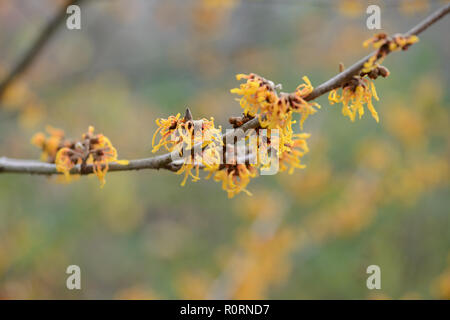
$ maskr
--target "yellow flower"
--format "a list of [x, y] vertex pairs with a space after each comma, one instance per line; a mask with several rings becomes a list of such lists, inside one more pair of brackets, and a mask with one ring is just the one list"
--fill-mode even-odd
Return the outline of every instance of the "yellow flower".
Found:
[[[294, 112], [301, 114], [300, 123], [300, 129], [303, 129], [303, 125], [306, 119], [311, 115], [317, 112], [321, 107], [317, 102], [308, 102], [303, 99], [308, 96], [314, 89], [308, 77], [305, 76], [302, 78], [305, 83], [298, 86], [295, 92], [293, 97], [291, 97], [291, 107]], [[318, 109], [313, 108], [315, 107]]]
[[[171, 116], [167, 119], [160, 118], [155, 121], [158, 126], [158, 128], [155, 132], [153, 136], [152, 143], [153, 148], [152, 152], [158, 151], [161, 146], [165, 146], [165, 147], [169, 152], [174, 145], [174, 141], [168, 140], [170, 136], [174, 131], [177, 127], [180, 120], [180, 112], [175, 116]], [[156, 144], [156, 138], [158, 133], [160, 133], [161, 137], [160, 141]]]
[[366, 78], [354, 78], [357, 83], [351, 82], [342, 89], [342, 95], [338, 95], [338, 89], [332, 90], [329, 95], [329, 104], [342, 103], [342, 115], [349, 117], [352, 123], [355, 119], [357, 113], [360, 119], [364, 113], [364, 105], [365, 103], [372, 116], [379, 123], [379, 116], [372, 103], [372, 98], [378, 101], [379, 99], [373, 82]]
[[114, 162], [122, 165], [126, 165], [130, 162], [127, 160], [117, 160], [117, 151], [108, 138], [102, 134], [94, 135], [94, 128], [90, 126], [87, 134], [83, 135], [83, 139], [89, 139], [89, 145], [88, 149], [89, 155], [86, 161], [87, 164], [92, 164], [93, 168], [94, 174], [96, 174], [101, 183], [101, 187], [103, 187], [105, 183], [105, 176], [109, 168], [109, 163]]
[[266, 111], [271, 105], [277, 101], [277, 97], [275, 91], [275, 87], [273, 83], [253, 73], [248, 75], [243, 74], [239, 74], [236, 76], [236, 80], [247, 79], [246, 83], [241, 84], [239, 88], [235, 88], [230, 90], [231, 93], [241, 95], [242, 97], [239, 101], [241, 106], [244, 110], [244, 114], [252, 116], [255, 116], [262, 111]]
[[57, 152], [55, 160], [56, 168], [57, 171], [63, 173], [66, 179], [66, 181], [70, 181], [71, 179], [70, 175], [70, 171], [77, 163], [81, 163], [82, 158], [78, 156], [72, 149], [68, 148], [62, 148]]
[[[214, 124], [214, 118], [208, 119], [193, 120], [190, 111], [187, 110], [185, 117], [180, 120], [180, 113], [175, 116], [171, 116], [167, 119], [158, 119], [156, 122], [159, 127], [156, 131], [153, 138], [153, 152], [156, 152], [163, 144], [170, 152], [178, 151], [181, 157], [184, 151], [190, 151], [190, 155], [183, 157], [183, 162], [180, 168], [176, 173], [185, 175], [180, 185], [184, 186], [190, 176], [194, 182], [200, 180], [199, 171], [200, 167], [213, 171], [218, 169], [220, 162], [220, 157], [217, 148], [223, 144], [221, 134], [221, 127], [216, 128]], [[155, 144], [156, 137], [159, 132], [162, 137], [158, 144]], [[193, 148], [197, 145], [201, 146], [199, 151]]]
[[246, 188], [246, 187], [250, 181], [250, 179], [256, 177], [257, 173], [256, 169], [253, 165], [249, 164], [236, 164], [234, 165], [225, 165], [224, 169], [216, 172], [214, 176], [214, 180], [222, 183], [222, 187], [228, 194], [228, 198], [233, 198], [237, 194], [243, 191], [248, 195], [252, 195]]
[[292, 129], [292, 124], [296, 123], [292, 121], [291, 123], [280, 131], [279, 146], [279, 167], [281, 172], [288, 170], [288, 174], [292, 174], [296, 168], [306, 168], [301, 162], [301, 158], [310, 151], [309, 150], [306, 139], [310, 137], [310, 134], [304, 133], [299, 134], [295, 134]]
[[239, 100], [241, 106], [244, 110], [244, 115], [248, 115], [253, 117], [258, 116], [259, 121], [261, 126], [265, 128], [277, 128], [284, 127], [288, 118], [292, 112], [301, 114], [300, 127], [302, 128], [304, 122], [308, 116], [318, 111], [315, 108], [320, 108], [320, 105], [315, 102], [309, 103], [305, 99], [313, 90], [310, 80], [305, 75], [303, 78], [304, 83], [298, 86], [295, 92], [290, 94], [284, 93], [278, 95], [276, 91], [276, 86], [271, 82], [255, 74], [245, 75], [239, 73], [236, 77], [238, 80], [243, 79], [247, 79], [246, 83], [240, 85], [240, 88], [231, 89], [231, 93], [237, 94], [242, 96]]
[[[197, 165], [192, 163], [186, 164], [188, 163], [184, 163], [180, 169], [180, 170], [177, 171], [176, 174], [180, 174], [185, 173], [184, 179], [182, 180], [181, 185], [182, 186], [184, 186], [189, 176], [191, 176], [193, 182], [200, 180], [199, 173], [199, 167], [198, 163]], [[195, 174], [192, 173], [192, 170], [195, 169]]]
[[[162, 145], [169, 151], [178, 150], [181, 152], [182, 148], [188, 150], [194, 147], [198, 143], [203, 142], [204, 146], [214, 141], [219, 141], [220, 139], [221, 128], [215, 128], [214, 123], [214, 117], [209, 120], [205, 119], [195, 120], [185, 118], [181, 119], [179, 113], [175, 116], [171, 116], [167, 119], [157, 119], [156, 123], [158, 127], [153, 136], [152, 143], [153, 148], [152, 152], [157, 152]], [[156, 143], [156, 138], [159, 132], [161, 136], [160, 142]]]
[[[183, 174], [184, 172], [184, 177], [181, 183], [181, 186], [184, 186], [188, 178], [191, 177], [193, 182], [200, 180], [199, 173], [199, 169], [202, 168], [209, 173], [206, 179], [210, 178], [215, 172], [219, 169], [221, 161], [221, 155], [218, 149], [222, 144], [222, 141], [214, 143], [210, 144], [199, 153], [192, 155], [189, 157], [185, 158], [183, 163], [180, 169], [175, 174]], [[192, 172], [195, 170], [195, 173]]]
[[367, 48], [371, 43], [375, 49], [377, 49], [381, 47], [384, 44], [388, 37], [386, 33], [378, 33], [380, 34], [375, 34], [373, 37], [368, 39], [363, 42], [363, 47]]
[[362, 71], [367, 73], [373, 70], [377, 65], [377, 61], [380, 63], [382, 63], [384, 59], [384, 57], [380, 57], [378, 60], [376, 54], [372, 56], [364, 63]]
[[387, 54], [394, 51], [402, 50], [406, 50], [413, 44], [419, 41], [419, 39], [416, 35], [406, 36], [399, 34], [389, 37], [384, 33], [379, 33], [373, 37], [363, 42], [363, 46], [368, 47], [371, 43], [373, 47], [378, 51], [372, 56], [369, 59], [364, 65], [362, 71], [367, 73], [376, 68], [378, 64], [382, 63]]
[[[201, 160], [205, 171], [209, 172], [208, 179], [215, 171], [219, 170], [222, 155], [219, 151], [219, 150], [214, 143], [213, 145], [209, 145], [203, 152], [203, 156]], [[220, 143], [220, 147], [222, 144], [224, 143]]]
[[[177, 173], [178, 174], [185, 173], [185, 177], [181, 184], [183, 186], [190, 175], [193, 182], [198, 181], [199, 179], [199, 170], [201, 166], [211, 171], [218, 169], [221, 161], [220, 154], [218, 150], [223, 144], [221, 133], [221, 127], [215, 129], [214, 119], [209, 120], [203, 119], [194, 121], [194, 128], [198, 128], [198, 130], [184, 131], [189, 133], [183, 141], [186, 151], [193, 149], [195, 145], [201, 144], [202, 148], [200, 152], [193, 150], [190, 156], [184, 158], [184, 162], [181, 168]], [[195, 168], [195, 174], [191, 173]]]
[[[130, 163], [126, 160], [117, 160], [117, 151], [107, 137], [102, 134], [94, 134], [94, 128], [90, 126], [87, 133], [83, 134], [80, 141], [69, 142], [67, 141], [49, 144], [48, 139], [43, 142], [47, 149], [50, 144], [55, 150], [55, 154], [53, 162], [55, 163], [57, 171], [63, 173], [67, 181], [71, 181], [71, 176], [70, 171], [77, 165], [81, 165], [81, 171], [88, 165], [92, 165], [94, 174], [96, 174], [101, 183], [102, 188], [105, 183], [105, 176], [109, 168], [109, 163], [113, 162], [123, 165]], [[35, 144], [42, 145], [42, 134], [38, 134], [32, 139]], [[52, 131], [54, 137], [62, 137], [62, 131]], [[46, 130], [50, 132], [52, 130]]]

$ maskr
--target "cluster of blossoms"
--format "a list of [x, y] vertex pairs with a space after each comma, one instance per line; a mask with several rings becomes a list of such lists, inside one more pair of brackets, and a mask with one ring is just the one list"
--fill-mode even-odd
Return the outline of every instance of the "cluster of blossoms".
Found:
[[[158, 151], [162, 147], [180, 158], [172, 162], [180, 166], [176, 168], [178, 174], [184, 174], [183, 186], [190, 176], [194, 182], [199, 180], [199, 170], [203, 169], [209, 173], [207, 179], [211, 177], [218, 182], [222, 182], [223, 189], [227, 191], [230, 198], [241, 192], [250, 194], [246, 188], [251, 179], [258, 175], [258, 169], [267, 170], [273, 165], [271, 161], [275, 158], [277, 165], [276, 170], [293, 172], [297, 168], [305, 168], [300, 159], [309, 151], [306, 141], [308, 134], [293, 133], [293, 124], [297, 123], [293, 119], [293, 113], [301, 113], [300, 126], [308, 116], [315, 113], [320, 106], [316, 103], [309, 103], [304, 99], [314, 90], [307, 76], [303, 78], [304, 82], [291, 94], [276, 92], [280, 88], [269, 81], [255, 74], [246, 75], [240, 74], [236, 78], [248, 80], [238, 88], [231, 91], [242, 96], [239, 100], [244, 112], [241, 118], [230, 118], [230, 122], [236, 129], [253, 118], [258, 117], [260, 126], [254, 130], [252, 135], [244, 134], [243, 144], [237, 146], [233, 136], [231, 143], [226, 138], [224, 143], [220, 128], [215, 128], [214, 119], [206, 119], [194, 120], [188, 108], [184, 118], [179, 114], [163, 119], [156, 119], [157, 128], [152, 140], [153, 152]], [[254, 146], [258, 152], [252, 152]]]
[[[239, 102], [244, 111], [244, 118], [259, 116], [258, 117], [261, 128], [268, 128], [269, 134], [272, 138], [272, 132], [275, 128], [279, 133], [278, 138], [273, 136], [272, 140], [278, 139], [278, 141], [268, 141], [273, 145], [277, 146], [276, 150], [281, 172], [288, 170], [291, 175], [295, 168], [305, 168], [301, 161], [301, 157], [309, 151], [306, 141], [310, 134], [302, 133], [295, 134], [292, 128], [296, 121], [292, 119], [294, 113], [300, 113], [300, 129], [303, 129], [303, 123], [309, 116], [317, 112], [321, 106], [315, 102], [308, 102], [307, 98], [314, 89], [309, 79], [305, 76], [302, 78], [305, 83], [300, 84], [293, 93], [282, 93], [278, 94], [277, 90], [281, 88], [280, 84], [275, 86], [272, 82], [253, 73], [248, 75], [242, 74], [237, 75], [237, 80], [246, 79], [245, 83], [241, 84], [239, 88], [232, 89], [231, 93], [241, 95]], [[265, 161], [261, 161], [263, 165]]]
[[[175, 116], [170, 116], [166, 119], [157, 119], [156, 123], [158, 127], [153, 136], [152, 143], [152, 152], [157, 152], [163, 145], [168, 152], [173, 152], [175, 156], [179, 156], [181, 161], [181, 166], [176, 174], [185, 174], [181, 184], [183, 187], [190, 176], [194, 182], [199, 180], [199, 169], [203, 168], [206, 170], [213, 171], [217, 169], [221, 162], [218, 146], [223, 144], [221, 136], [221, 127], [217, 128], [215, 126], [213, 117], [209, 120], [206, 119], [194, 120], [188, 108], [185, 115], [182, 119], [179, 113]], [[160, 139], [156, 142], [159, 133]]]
[[419, 39], [416, 35], [406, 36], [399, 34], [395, 35], [391, 37], [384, 33], [379, 33], [364, 42], [362, 46], [367, 47], [371, 44], [377, 50], [375, 54], [364, 64], [362, 71], [367, 73], [376, 68], [378, 64], [381, 64], [386, 56], [391, 52], [401, 50], [406, 50], [413, 44], [419, 41]]
[[[365, 62], [359, 75], [354, 76], [343, 84], [340, 88], [335, 89], [330, 92], [328, 97], [331, 104], [342, 103], [342, 114], [348, 117], [353, 121], [355, 120], [357, 113], [360, 119], [364, 113], [364, 105], [366, 105], [372, 116], [379, 123], [379, 116], [372, 103], [372, 99], [379, 100], [373, 81], [380, 76], [385, 77], [389, 76], [388, 69], [380, 65], [387, 54], [394, 51], [401, 50], [405, 50], [418, 41], [418, 37], [414, 35], [410, 36], [396, 35], [389, 37], [384, 33], [380, 33], [369, 39], [364, 42], [362, 46], [367, 47], [372, 44], [377, 51]], [[341, 88], [342, 90], [341, 96], [337, 91]]]
[[382, 66], [377, 66], [377, 67], [368, 72], [362, 72], [358, 75], [353, 77], [342, 85], [342, 93], [340, 96], [337, 89], [332, 90], [329, 95], [329, 104], [342, 103], [342, 114], [349, 117], [354, 122], [357, 113], [360, 119], [364, 113], [364, 105], [366, 105], [372, 116], [379, 123], [379, 116], [372, 103], [372, 98], [378, 101], [379, 100], [374, 83], [370, 80], [374, 80], [380, 76], [385, 77], [389, 75], [388, 69]]
[[293, 94], [284, 93], [278, 94], [277, 91], [282, 86], [276, 85], [271, 81], [267, 80], [262, 77], [252, 73], [248, 75], [240, 74], [236, 76], [237, 80], [246, 79], [246, 83], [241, 84], [239, 88], [232, 89], [231, 93], [237, 94], [243, 96], [238, 100], [244, 111], [244, 116], [248, 116], [253, 117], [258, 116], [261, 126], [265, 128], [280, 128], [285, 127], [292, 113], [301, 113], [300, 126], [302, 127], [305, 120], [311, 115], [317, 112], [317, 108], [321, 106], [315, 102], [310, 103], [304, 99], [314, 90], [307, 76], [303, 77], [304, 83], [298, 86]]
[[65, 138], [63, 130], [47, 127], [46, 131], [49, 135], [48, 137], [43, 133], [38, 133], [33, 136], [31, 142], [42, 150], [41, 160], [51, 163], [55, 163], [57, 171], [63, 173], [68, 181], [71, 179], [71, 171], [76, 165], [80, 165], [80, 173], [86, 170], [88, 165], [92, 165], [93, 172], [96, 174], [103, 186], [105, 182], [105, 176], [109, 168], [109, 163], [113, 162], [124, 165], [128, 164], [128, 160], [117, 160], [117, 151], [107, 137], [102, 134], [94, 134], [94, 128], [90, 126], [87, 133], [83, 134], [81, 140], [70, 140]]
[[[176, 173], [185, 175], [180, 185], [184, 186], [188, 178], [191, 177], [193, 182], [200, 180], [199, 171], [201, 168], [208, 173], [206, 179], [213, 177], [214, 181], [222, 182], [223, 189], [227, 191], [230, 198], [242, 191], [249, 193], [246, 189], [250, 179], [257, 175], [256, 167], [248, 160], [240, 159], [233, 153], [233, 155], [224, 160], [227, 154], [227, 148], [232, 148], [231, 145], [226, 146], [223, 142], [221, 134], [221, 128], [215, 128], [213, 119], [209, 120], [205, 119], [197, 120], [193, 120], [187, 117], [181, 118], [178, 116], [172, 116], [167, 119], [158, 119], [156, 122], [159, 127], [155, 133], [153, 141], [153, 153], [162, 145], [167, 146], [167, 150], [173, 153], [180, 158], [172, 163], [179, 163], [179, 167]], [[159, 132], [161, 139], [157, 144], [155, 141]], [[172, 122], [168, 121], [172, 118]]]
[[215, 128], [213, 117], [209, 120], [206, 119], [194, 120], [188, 108], [184, 117], [179, 114], [175, 116], [170, 116], [166, 119], [157, 119], [156, 123], [158, 127], [154, 134], [152, 142], [154, 152], [158, 151], [163, 145], [174, 156], [179, 158], [172, 161], [178, 165], [176, 174], [185, 174], [181, 184], [183, 187], [190, 176], [193, 182], [200, 180], [199, 174], [200, 168], [209, 173], [205, 179], [213, 178], [216, 182], [222, 182], [223, 189], [226, 190], [230, 198], [241, 192], [250, 194], [246, 188], [251, 179], [257, 176], [258, 162], [244, 154], [243, 158], [239, 158], [232, 143], [225, 144], [221, 132], [221, 127]]

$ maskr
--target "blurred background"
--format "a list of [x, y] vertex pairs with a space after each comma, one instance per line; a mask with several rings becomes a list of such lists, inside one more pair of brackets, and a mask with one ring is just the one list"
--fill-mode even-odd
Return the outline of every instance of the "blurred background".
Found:
[[[317, 100], [323, 108], [305, 122], [304, 131], [311, 133], [310, 152], [303, 159], [306, 169], [253, 179], [248, 187], [253, 196], [241, 194], [230, 200], [217, 182], [205, 180], [180, 186], [182, 177], [166, 171], [108, 173], [103, 190], [94, 175], [63, 185], [52, 177], [4, 174], [0, 175], [0, 299], [178, 299], [231, 298], [242, 299], [385, 299], [429, 298], [450, 299], [449, 131], [450, 19], [446, 18], [420, 35], [420, 42], [405, 53], [393, 53], [383, 64], [391, 70], [391, 77], [375, 81], [381, 101], [374, 103], [380, 117], [379, 125], [367, 114], [354, 124], [342, 116], [340, 106], [330, 106], [325, 95]], [[7, 89], [0, 104], [0, 156], [39, 160], [40, 151], [29, 143], [31, 136], [49, 125], [64, 129], [68, 137], [78, 138], [91, 125], [110, 138], [123, 160], [151, 157], [151, 137], [156, 128], [154, 119], [182, 112], [188, 105], [196, 118], [213, 116], [225, 128], [228, 117], [242, 112], [229, 90], [237, 86], [234, 74], [254, 72], [283, 85], [284, 91], [292, 92], [306, 74], [315, 87], [337, 73], [339, 61], [348, 66], [368, 53], [361, 43], [375, 33], [366, 28], [366, 1], [301, 0], [109, 0], [85, 1], [81, 5], [82, 30], [68, 30], [64, 22], [27, 71]], [[56, 13], [64, 1], [1, 0], [0, 5], [0, 80], [4, 77]], [[381, 5], [382, 31], [389, 33], [405, 32], [448, 0], [369, 1]], [[82, 290], [67, 290], [65, 268], [72, 263], [81, 267]], [[382, 290], [366, 289], [366, 267], [373, 264], [381, 266]]]

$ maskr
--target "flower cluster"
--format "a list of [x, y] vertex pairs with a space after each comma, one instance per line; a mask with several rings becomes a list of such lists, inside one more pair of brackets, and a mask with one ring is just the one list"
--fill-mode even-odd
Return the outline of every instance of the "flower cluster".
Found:
[[[214, 170], [218, 168], [220, 163], [220, 154], [217, 149], [218, 146], [223, 144], [221, 136], [221, 128], [215, 128], [214, 119], [206, 120], [208, 119], [193, 120], [191, 112], [188, 108], [185, 115], [182, 119], [178, 113], [176, 116], [170, 116], [166, 119], [157, 119], [156, 123], [158, 127], [153, 136], [152, 143], [152, 152], [157, 152], [163, 145], [168, 151], [177, 153], [182, 159], [181, 167], [176, 174], [185, 174], [181, 184], [183, 187], [190, 176], [193, 182], [199, 180], [199, 170], [201, 167], [209, 170]], [[156, 142], [159, 133], [160, 139]], [[191, 172], [195, 169], [195, 173]], [[183, 154], [185, 152], [190, 154]]]
[[342, 114], [349, 117], [354, 122], [357, 113], [360, 119], [364, 113], [364, 105], [366, 105], [372, 116], [379, 123], [379, 116], [372, 103], [372, 98], [378, 101], [379, 99], [376, 92], [375, 86], [372, 80], [376, 79], [380, 76], [385, 77], [389, 76], [389, 70], [379, 64], [384, 60], [385, 56], [391, 52], [399, 50], [405, 50], [418, 41], [418, 37], [414, 35], [410, 36], [396, 35], [389, 37], [384, 33], [380, 33], [369, 39], [364, 42], [362, 46], [367, 47], [371, 44], [377, 51], [365, 62], [359, 75], [354, 76], [342, 85], [342, 93], [340, 96], [338, 93], [339, 88], [332, 90], [329, 94], [329, 100], [331, 104], [342, 103]]
[[379, 33], [364, 42], [362, 46], [367, 47], [371, 44], [377, 50], [375, 54], [365, 63], [362, 71], [367, 73], [375, 68], [382, 63], [387, 54], [394, 51], [402, 50], [406, 50], [413, 44], [419, 41], [419, 38], [415, 35], [406, 36], [399, 34], [397, 34], [391, 37], [384, 33]]
[[[296, 168], [305, 168], [301, 161], [302, 156], [309, 151], [306, 141], [310, 134], [295, 134], [292, 128], [296, 121], [293, 120], [293, 113], [300, 113], [300, 126], [302, 130], [304, 121], [311, 115], [315, 113], [320, 106], [316, 102], [309, 103], [306, 98], [314, 89], [307, 76], [303, 77], [304, 83], [299, 85], [293, 93], [276, 93], [281, 86], [253, 73], [248, 75], [240, 74], [236, 76], [237, 80], [246, 79], [247, 81], [238, 88], [232, 89], [231, 93], [241, 95], [239, 102], [245, 113], [239, 122], [235, 117], [229, 120], [235, 127], [244, 123], [254, 117], [258, 117], [261, 128], [257, 132], [258, 137], [262, 128], [267, 128], [268, 139], [265, 143], [258, 140], [257, 146], [259, 151], [257, 157], [257, 161], [253, 164], [249, 163], [238, 165], [225, 165], [226, 170], [215, 175], [215, 179], [223, 181], [223, 188], [228, 191], [231, 196], [242, 191], [249, 192], [244, 189], [250, 178], [256, 176], [256, 168], [265, 168], [271, 164], [268, 155], [274, 155], [279, 162], [279, 171], [287, 171], [292, 174]], [[277, 135], [273, 134], [277, 130]]]
[[63, 173], [68, 182], [72, 178], [70, 173], [73, 167], [80, 164], [82, 174], [88, 165], [92, 165], [93, 171], [99, 179], [102, 187], [105, 183], [105, 176], [109, 168], [109, 163], [113, 162], [124, 165], [128, 164], [128, 160], [117, 160], [117, 151], [107, 137], [102, 134], [94, 134], [94, 128], [90, 126], [87, 133], [83, 134], [81, 140], [77, 141], [68, 140], [64, 138], [64, 131], [48, 127], [47, 130], [51, 137], [47, 137], [42, 133], [36, 133], [32, 139], [32, 143], [42, 149], [42, 154], [41, 159], [51, 163], [55, 163], [57, 171]]
[[[223, 189], [227, 191], [230, 198], [241, 192], [250, 193], [246, 188], [251, 178], [257, 177], [258, 169], [270, 169], [271, 159], [275, 158], [279, 165], [276, 170], [292, 173], [297, 168], [305, 168], [300, 159], [309, 151], [306, 141], [310, 134], [295, 134], [291, 126], [297, 122], [293, 120], [293, 113], [300, 113], [300, 128], [309, 115], [314, 114], [320, 106], [316, 103], [309, 103], [305, 98], [314, 90], [307, 76], [303, 78], [304, 83], [297, 87], [294, 93], [276, 93], [280, 86], [275, 86], [272, 82], [254, 74], [247, 75], [239, 74], [236, 78], [248, 80], [230, 92], [243, 96], [238, 100], [244, 111], [243, 117], [234, 117], [229, 119], [234, 128], [238, 128], [251, 119], [258, 117], [260, 125], [252, 136], [246, 135], [244, 147], [251, 144], [257, 148], [256, 154], [245, 147], [241, 153], [235, 151], [243, 146], [236, 146], [234, 141], [225, 145], [220, 134], [221, 128], [215, 128], [213, 119], [194, 120], [188, 108], [185, 116], [181, 118], [180, 114], [155, 121], [158, 127], [152, 139], [153, 152], [157, 151], [163, 146], [169, 151], [181, 156], [181, 162], [173, 160], [172, 164], [178, 164], [177, 173], [184, 174], [183, 186], [190, 176], [194, 182], [199, 180], [199, 170], [203, 169], [209, 173], [207, 179], [211, 177], [216, 181], [221, 181]], [[229, 160], [230, 150], [233, 156]], [[200, 146], [197, 151], [194, 146]]]
[[244, 74], [239, 74], [236, 76], [237, 80], [246, 79], [246, 83], [241, 84], [239, 88], [234, 88], [230, 92], [242, 96], [238, 101], [243, 109], [245, 116], [258, 116], [261, 126], [267, 128], [278, 128], [286, 126], [286, 122], [291, 113], [301, 113], [301, 118], [300, 123], [301, 129], [308, 116], [317, 112], [317, 108], [321, 106], [315, 102], [309, 103], [305, 98], [313, 91], [313, 87], [307, 76], [303, 77], [304, 83], [298, 86], [293, 94], [282, 93], [278, 95], [277, 91], [281, 86], [279, 85], [275, 86], [273, 82], [265, 79], [258, 75], [252, 73], [248, 75]]
[[373, 80], [377, 79], [380, 76], [385, 77], [389, 76], [389, 70], [383, 66], [377, 66], [369, 71], [363, 71], [358, 75], [353, 77], [342, 85], [342, 93], [340, 96], [337, 89], [330, 91], [329, 96], [329, 104], [342, 103], [342, 114], [349, 117], [351, 121], [355, 120], [357, 113], [360, 119], [364, 113], [364, 105], [366, 105], [372, 116], [379, 123], [379, 116], [372, 103], [372, 98], [378, 101], [379, 100]]
[[[295, 134], [292, 128], [296, 121], [292, 119], [294, 113], [300, 113], [300, 128], [303, 129], [303, 124], [308, 117], [316, 112], [320, 105], [315, 102], [308, 102], [307, 98], [314, 89], [308, 77], [303, 77], [304, 83], [300, 84], [293, 93], [282, 93], [278, 94], [277, 90], [282, 87], [279, 85], [273, 85], [275, 83], [253, 73], [248, 75], [240, 74], [236, 76], [237, 80], [246, 79], [245, 83], [241, 84], [239, 88], [232, 89], [231, 93], [240, 95], [239, 103], [243, 109], [244, 116], [240, 120], [235, 118], [229, 120], [235, 127], [239, 126], [254, 117], [258, 117], [261, 128], [268, 128], [268, 134], [270, 137], [266, 144], [258, 144], [258, 148], [264, 152], [258, 152], [257, 162], [253, 165], [255, 168], [268, 166], [271, 163], [266, 155], [274, 153], [279, 162], [279, 171], [287, 171], [292, 174], [296, 168], [302, 168], [306, 167], [301, 163], [301, 158], [309, 151], [306, 140], [310, 134]], [[219, 176], [224, 182], [224, 189], [227, 186], [224, 173]], [[274, 129], [278, 129], [278, 135], [271, 135]], [[236, 168], [227, 172], [239, 172]], [[248, 179], [243, 178], [242, 180], [248, 183]], [[243, 177], [248, 177], [245, 173]]]

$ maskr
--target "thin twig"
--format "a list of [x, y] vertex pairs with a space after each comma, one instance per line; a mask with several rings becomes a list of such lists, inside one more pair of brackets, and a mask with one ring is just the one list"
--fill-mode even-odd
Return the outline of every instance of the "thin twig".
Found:
[[79, 4], [84, 0], [69, 0], [66, 4], [61, 7], [57, 13], [47, 25], [43, 29], [35, 41], [25, 53], [19, 61], [11, 70], [7, 76], [0, 82], [0, 101], [9, 86], [21, 75], [28, 69], [44, 47], [56, 32], [60, 24], [64, 22], [66, 17], [67, 17], [66, 12], [67, 7], [74, 4]]
[[[0, 173], [4, 173], [8, 172], [15, 173], [40, 174], [47, 175], [58, 174], [55, 164], [45, 163], [37, 161], [12, 159], [4, 157], [0, 159]], [[115, 163], [109, 164], [109, 171], [124, 171], [146, 169], [166, 169], [174, 172], [180, 166], [171, 160], [175, 158], [173, 153], [164, 154], [164, 155], [148, 158], [135, 160], [131, 160], [128, 165], [122, 165]], [[315, 88], [311, 94], [304, 99], [310, 101], [334, 89], [339, 87], [350, 78], [360, 72], [364, 64], [374, 53], [372, 53], [329, 80]], [[418, 35], [450, 12], [450, 4], [447, 4], [429, 16], [406, 33], [405, 35]], [[254, 129], [259, 127], [259, 122], [258, 118], [254, 118], [233, 131], [223, 136], [224, 140], [228, 137], [233, 136], [239, 129], [244, 132], [250, 129]], [[77, 174], [88, 174], [93, 173], [93, 169], [92, 165], [88, 165], [83, 171], [80, 166], [75, 166], [70, 173]]]
[[[304, 99], [308, 101], [313, 100], [322, 95], [328, 92], [341, 86], [345, 82], [355, 75], [359, 73], [363, 67], [364, 63], [371, 57], [376, 53], [373, 52], [356, 63], [344, 71], [322, 84], [315, 88], [315, 89], [309, 96]], [[449, 13], [450, 9], [450, 4], [447, 4], [433, 13], [417, 25], [407, 32], [406, 31], [405, 36], [417, 35], [426, 30], [430, 26], [442, 18]]]

